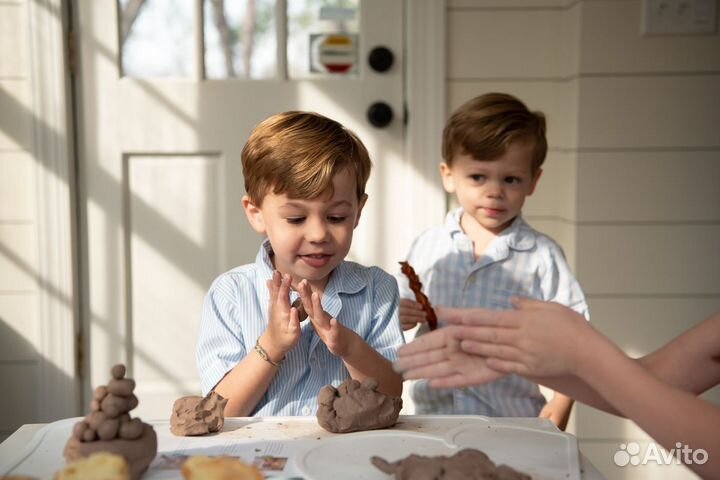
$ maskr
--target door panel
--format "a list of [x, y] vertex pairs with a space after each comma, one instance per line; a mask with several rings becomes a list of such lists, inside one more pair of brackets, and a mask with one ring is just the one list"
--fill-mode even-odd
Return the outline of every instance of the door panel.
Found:
[[[118, 7], [112, 2], [80, 1], [77, 6], [81, 59], [79, 107], [79, 147], [83, 212], [84, 310], [84, 326], [89, 335], [89, 361], [85, 390], [108, 381], [110, 367], [117, 362], [127, 363], [141, 401], [136, 413], [144, 418], [167, 418], [175, 397], [201, 392], [193, 358], [202, 298], [213, 279], [224, 270], [253, 261], [262, 238], [248, 227], [240, 204], [244, 189], [239, 152], [253, 127], [270, 114], [295, 109], [316, 111], [338, 120], [357, 133], [369, 149], [374, 165], [368, 189], [369, 197], [349, 259], [390, 269], [403, 255], [414, 232], [407, 225], [404, 194], [409, 173], [403, 155], [402, 0], [362, 0], [361, 5], [357, 75], [287, 80], [278, 62], [278, 76], [271, 80], [139, 78], [124, 77], [119, 66]], [[367, 52], [381, 44], [395, 52], [396, 64], [384, 74], [367, 68]], [[396, 119], [385, 129], [374, 128], [366, 121], [366, 109], [377, 100], [391, 105]], [[195, 48], [195, 63], [202, 65], [202, 48]], [[204, 10], [197, 0], [193, 12]], [[198, 46], [201, 35], [193, 30]]]

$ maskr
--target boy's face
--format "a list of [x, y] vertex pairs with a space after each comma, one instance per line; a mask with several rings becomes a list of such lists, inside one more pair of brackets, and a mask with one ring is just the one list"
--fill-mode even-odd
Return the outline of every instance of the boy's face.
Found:
[[520, 213], [526, 197], [532, 194], [540, 176], [541, 170], [533, 177], [531, 170], [533, 144], [526, 142], [514, 142], [509, 146], [504, 154], [494, 160], [488, 161], [477, 160], [467, 154], [458, 154], [453, 159], [451, 167], [442, 162], [441, 171], [443, 186], [447, 192], [456, 194], [467, 220], [474, 222], [486, 230], [496, 234], [508, 227], [516, 216]]
[[333, 179], [334, 194], [332, 198], [322, 197], [310, 200], [290, 198], [283, 194], [267, 193], [263, 199], [261, 208], [252, 204], [246, 195], [243, 199], [244, 209], [252, 227], [259, 233], [267, 235], [274, 251], [274, 268], [283, 273], [291, 274], [292, 285], [296, 287], [300, 280], [307, 279], [313, 288], [323, 290], [332, 271], [346, 256], [350, 248], [354, 229], [358, 224], [361, 211], [367, 197], [366, 195], [358, 202], [354, 175], [346, 170], [335, 175]]

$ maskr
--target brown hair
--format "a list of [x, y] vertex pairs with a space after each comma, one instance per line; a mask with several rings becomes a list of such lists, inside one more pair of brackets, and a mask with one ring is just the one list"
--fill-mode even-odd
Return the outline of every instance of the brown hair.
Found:
[[289, 111], [269, 117], [256, 126], [244, 147], [241, 154], [246, 193], [255, 205], [260, 206], [264, 197], [268, 192], [285, 194], [292, 198], [314, 199], [320, 196], [333, 194], [333, 177], [346, 168], [354, 175], [358, 200], [364, 195], [372, 164], [366, 148], [356, 135], [334, 120], [312, 112]]
[[456, 154], [468, 154], [477, 160], [492, 160], [502, 155], [511, 143], [518, 141], [525, 142], [532, 142], [534, 146], [531, 170], [533, 175], [537, 174], [545, 159], [547, 148], [545, 115], [541, 112], [532, 112], [518, 99], [512, 95], [500, 93], [489, 93], [474, 98], [461, 106], [451, 116], [443, 131], [442, 155], [444, 160], [449, 166]]

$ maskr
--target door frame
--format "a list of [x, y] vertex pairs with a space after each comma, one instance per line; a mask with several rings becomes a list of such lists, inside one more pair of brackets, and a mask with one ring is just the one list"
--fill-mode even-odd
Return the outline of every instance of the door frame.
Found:
[[[82, 411], [82, 378], [87, 376], [87, 366], [82, 365], [82, 350], [88, 346], [81, 334], [87, 328], [81, 305], [82, 288], [87, 288], [87, 277], [81, 257], [82, 221], [78, 201], [78, 162], [73, 127], [74, 104], [72, 70], [78, 56], [72, 49], [72, 8], [77, 0], [47, 0], [40, 2], [28, 0], [26, 4], [33, 73], [34, 156], [37, 163], [39, 264], [39, 319], [41, 336], [39, 347], [40, 367], [37, 381], [39, 422], [79, 415]], [[441, 133], [446, 117], [446, 0], [405, 0], [406, 23], [405, 54], [406, 63], [405, 90], [408, 119], [406, 129], [406, 160], [413, 164], [428, 182], [408, 185], [416, 210], [424, 215], [419, 224], [426, 227], [440, 223], [446, 212], [446, 199], [437, 171], [441, 150]]]

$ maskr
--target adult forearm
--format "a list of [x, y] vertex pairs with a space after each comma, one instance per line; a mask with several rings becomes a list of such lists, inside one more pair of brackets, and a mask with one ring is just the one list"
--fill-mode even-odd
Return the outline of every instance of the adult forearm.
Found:
[[364, 341], [360, 339], [350, 353], [342, 358], [352, 378], [360, 381], [366, 378], [375, 378], [378, 383], [378, 390], [390, 395], [400, 396], [402, 393], [402, 376], [394, 371], [392, 363], [381, 355]]
[[720, 425], [720, 409], [693, 395], [668, 385], [661, 381], [636, 362], [628, 358], [614, 345], [607, 344], [599, 357], [600, 361], [583, 363], [577, 372], [591, 388], [601, 393], [603, 398], [620, 413], [633, 421], [666, 449], [678, 449], [677, 444], [694, 450], [703, 449], [707, 452], [708, 461], [704, 465], [692, 464], [688, 466], [705, 478], [720, 478], [720, 438], [712, 425]]
[[528, 377], [528, 379], [536, 383], [549, 387], [557, 392], [561, 392], [575, 400], [582, 403], [615, 415], [620, 415], [620, 413], [600, 395], [580, 378], [567, 375], [569, 376], [551, 377]]

